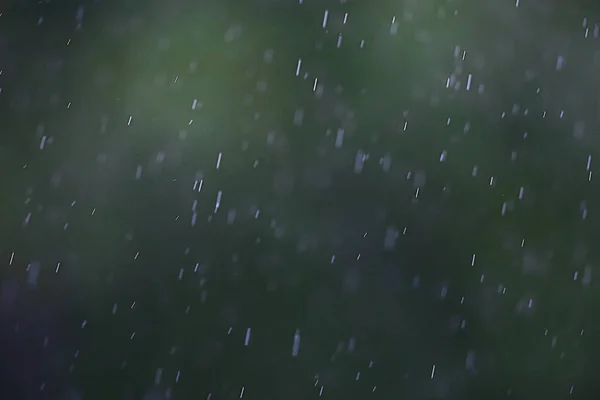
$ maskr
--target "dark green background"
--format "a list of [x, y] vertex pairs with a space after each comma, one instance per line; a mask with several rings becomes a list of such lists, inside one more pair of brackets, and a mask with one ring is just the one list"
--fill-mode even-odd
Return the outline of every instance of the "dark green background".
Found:
[[[338, 399], [596, 399], [599, 335], [597, 274], [597, 177], [588, 180], [587, 159], [591, 154], [593, 172], [598, 154], [600, 42], [593, 34], [599, 14], [593, 3], [522, 0], [518, 8], [509, 1], [318, 1], [312, 0], [179, 1], [5, 2], [0, 21], [0, 306], [0, 393], [3, 399], [204, 399], [238, 399], [244, 386], [244, 399], [306, 399], [320, 397]], [[394, 249], [383, 248], [389, 226], [401, 232]], [[353, 172], [357, 151], [370, 155], [361, 174]], [[341, 127], [346, 131], [342, 148], [334, 148], [335, 134]], [[295, 330], [301, 334], [299, 355], [291, 357]], [[77, 6], [86, 6], [82, 27], [76, 30]], [[463, 85], [457, 90], [444, 86], [452, 73]], [[415, 174], [427, 175], [416, 198]], [[324, 89], [321, 98], [312, 91], [315, 76]], [[218, 190], [224, 193], [219, 213], [213, 212]], [[296, 109], [305, 110], [301, 126], [293, 123]], [[201, 193], [191, 190], [198, 175], [204, 180]], [[196, 226], [191, 226], [193, 200], [198, 200]], [[379, 160], [387, 155], [393, 161], [386, 173]], [[321, 27], [324, 9], [330, 10], [327, 30]], [[302, 75], [295, 77], [297, 58], [303, 58]], [[464, 90], [468, 73], [474, 74], [471, 91]], [[251, 344], [244, 346], [246, 328], [252, 327]], [[389, 32], [393, 15], [399, 24], [397, 34]], [[164, 369], [160, 384], [153, 384], [157, 368]], [[557, 72], [557, 57], [566, 57], [565, 68]], [[43, 135], [53, 138], [42, 151], [39, 146]], [[263, 53], [273, 50], [273, 62], [265, 63]], [[218, 152], [224, 153], [221, 167], [215, 168]], [[236, 210], [235, 222], [228, 223], [228, 211]], [[137, 166], [144, 168], [140, 181], [135, 179]], [[203, 108], [190, 109], [195, 97]]]

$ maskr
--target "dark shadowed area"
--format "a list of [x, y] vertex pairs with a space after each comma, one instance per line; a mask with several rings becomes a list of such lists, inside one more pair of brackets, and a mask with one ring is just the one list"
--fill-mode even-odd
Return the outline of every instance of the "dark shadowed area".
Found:
[[593, 399], [598, 397], [597, 366], [600, 350], [598, 271], [599, 193], [594, 172], [600, 147], [600, 7], [593, 2], [524, 0], [325, 0], [73, 1], [0, 1], [0, 399], [14, 400], [429, 399]]

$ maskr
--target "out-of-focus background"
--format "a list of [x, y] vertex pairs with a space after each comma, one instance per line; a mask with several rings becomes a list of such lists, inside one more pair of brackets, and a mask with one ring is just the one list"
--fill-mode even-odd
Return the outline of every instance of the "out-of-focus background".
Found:
[[328, 0], [70, 1], [3, 1], [0, 11], [0, 398], [9, 400], [158, 399], [595, 399], [597, 395], [600, 297], [596, 281], [599, 259], [598, 178], [593, 174], [599, 154], [600, 8], [592, 2], [547, 0], [422, 0], [386, 1]]

